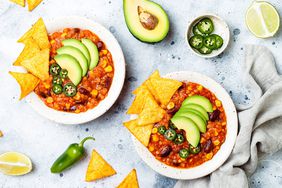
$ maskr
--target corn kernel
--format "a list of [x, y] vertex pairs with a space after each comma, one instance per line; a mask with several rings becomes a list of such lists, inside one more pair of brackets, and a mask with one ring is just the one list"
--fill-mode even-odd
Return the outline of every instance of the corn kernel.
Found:
[[94, 89], [94, 90], [91, 91], [91, 95], [93, 96], [97, 96], [98, 95], [98, 91]]
[[176, 105], [172, 102], [169, 102], [167, 106], [168, 111], [169, 110], [174, 108], [175, 106]]
[[216, 130], [214, 133], [215, 136], [218, 136], [218, 132]]
[[203, 89], [203, 85], [202, 87], [201, 85], [197, 87], [198, 91], [202, 91]]
[[221, 102], [218, 100], [216, 100], [215, 103], [216, 106], [219, 107], [221, 106]]
[[63, 33], [62, 32], [61, 37], [65, 37], [67, 34], [68, 33]]
[[207, 159], [211, 159], [213, 157], [213, 153], [211, 152], [212, 153], [208, 153], [206, 156]]
[[75, 109], [75, 113], [80, 113], [80, 110], [78, 108], [76, 111]]
[[218, 145], [220, 144], [219, 140], [216, 140], [212, 143], [217, 146]]
[[102, 52], [105, 56], [108, 52], [107, 50], [102, 50]]
[[46, 100], [47, 103], [53, 103], [53, 101], [54, 101], [52, 97], [48, 97]]
[[154, 147], [153, 146], [149, 146], [149, 151], [152, 151], [150, 152], [154, 151]]
[[44, 87], [47, 89], [51, 88], [50, 87], [50, 84], [46, 83], [44, 83]]
[[213, 110], [216, 110], [217, 109], [214, 105], [213, 108]]
[[4, 132], [0, 131], [0, 137], [3, 137], [3, 133]]
[[155, 126], [152, 130], [153, 135], [154, 134], [158, 132], [158, 130]]
[[50, 43], [53, 44], [55, 43], [55, 40], [51, 40]]
[[70, 109], [70, 103], [66, 103], [65, 105], [66, 109]]
[[77, 93], [73, 98], [76, 100], [80, 100], [81, 97], [79, 93]]
[[107, 66], [108, 62], [106, 59], [104, 59], [101, 64], [102, 67], [105, 68]]
[[152, 138], [153, 142], [155, 142], [159, 141], [159, 137], [157, 135], [153, 135]]
[[222, 122], [222, 126], [226, 126], [226, 122]]
[[111, 67], [110, 65], [106, 67], [105, 70], [107, 72], [112, 72], [113, 68], [112, 70], [112, 65]]

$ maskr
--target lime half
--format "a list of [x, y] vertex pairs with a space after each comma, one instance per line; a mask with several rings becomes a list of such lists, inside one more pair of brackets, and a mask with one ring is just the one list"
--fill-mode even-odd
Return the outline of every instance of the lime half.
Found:
[[15, 176], [23, 175], [29, 173], [32, 169], [32, 165], [31, 161], [26, 155], [16, 152], [6, 152], [8, 153], [1, 154], [0, 157], [0, 172], [4, 173], [3, 174]]
[[279, 15], [277, 11], [270, 3], [263, 1], [254, 1], [250, 7], [248, 9], [246, 15], [246, 23], [249, 30], [257, 37], [262, 38], [266, 38], [271, 37], [275, 35], [279, 29], [280, 24], [280, 20]]

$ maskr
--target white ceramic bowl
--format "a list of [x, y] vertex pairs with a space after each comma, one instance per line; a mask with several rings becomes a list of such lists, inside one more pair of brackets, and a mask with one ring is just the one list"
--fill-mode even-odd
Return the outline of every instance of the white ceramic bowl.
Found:
[[91, 20], [86, 19], [81, 17], [64, 17], [66, 18], [53, 19], [45, 22], [48, 33], [52, 33], [57, 31], [61, 31], [65, 28], [74, 28], [87, 29], [91, 31], [97, 35], [105, 44], [112, 55], [115, 71], [113, 80], [107, 97], [103, 100], [94, 108], [84, 112], [78, 114], [58, 111], [51, 108], [47, 107], [44, 103], [35, 93], [31, 93], [26, 99], [27, 101], [38, 113], [47, 118], [58, 123], [65, 124], [80, 124], [88, 122], [97, 118], [103, 114], [110, 109], [117, 99], [122, 89], [124, 83], [125, 75], [125, 61], [122, 50], [119, 44], [113, 35], [105, 28], [101, 25]]
[[202, 85], [208, 89], [215, 94], [217, 98], [221, 101], [225, 110], [226, 115], [227, 119], [227, 132], [226, 139], [220, 149], [215, 155], [212, 159], [204, 163], [199, 166], [192, 168], [185, 169], [177, 168], [172, 167], [165, 164], [156, 159], [147, 148], [143, 145], [133, 136], [132, 137], [135, 147], [137, 152], [144, 162], [154, 170], [159, 173], [165, 176], [176, 179], [182, 179], [186, 180], [199, 178], [207, 175], [214, 171], [218, 168], [226, 161], [230, 154], [234, 146], [236, 140], [238, 128], [238, 122], [236, 110], [232, 100], [224, 88], [220, 86], [217, 82], [206, 76], [193, 72], [184, 71], [182, 72], [174, 72], [167, 75], [165, 77], [181, 81], [192, 82], [197, 83]]
[[[189, 47], [193, 53], [201, 57], [206, 58], [210, 58], [215, 57], [222, 53], [227, 47], [229, 43], [230, 39], [230, 32], [229, 28], [227, 24], [223, 19], [216, 15], [212, 14], [207, 14], [198, 17], [188, 23], [188, 26], [185, 38]], [[202, 54], [195, 49], [190, 46], [189, 41], [190, 37], [194, 36], [193, 35], [193, 28], [201, 19], [206, 18], [206, 17], [211, 19], [212, 20], [214, 25], [214, 29], [213, 34], [217, 34], [217, 35], [221, 36], [224, 42], [222, 46], [222, 47], [217, 50], [213, 50], [211, 54], [205, 54], [207, 55]]]

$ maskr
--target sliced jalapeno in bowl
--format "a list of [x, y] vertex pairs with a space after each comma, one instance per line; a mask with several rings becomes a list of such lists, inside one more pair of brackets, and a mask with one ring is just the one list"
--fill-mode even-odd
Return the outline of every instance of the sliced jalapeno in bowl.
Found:
[[216, 45], [216, 49], [217, 49], [221, 48], [224, 42], [221, 36], [220, 36], [216, 34], [214, 34], [210, 35], [214, 37], [216, 42], [215, 41]]
[[189, 155], [189, 150], [184, 148], [179, 151], [179, 155], [181, 158], [186, 159]]
[[158, 128], [158, 132], [163, 135], [165, 134], [166, 130], [165, 126], [161, 126], [159, 127]]
[[52, 88], [52, 90], [56, 95], [57, 93], [57, 95], [62, 93], [63, 91], [63, 90], [62, 86], [58, 84], [54, 84]]
[[170, 121], [169, 122], [169, 128], [174, 130], [178, 128]]
[[68, 71], [66, 69], [62, 69], [59, 74], [61, 78], [66, 78], [68, 75]]
[[204, 44], [204, 40], [202, 36], [200, 35], [196, 35], [192, 36], [189, 40], [189, 44], [192, 45], [190, 46], [196, 49], [200, 49]]
[[52, 76], [60, 75], [59, 74], [59, 73], [61, 69], [61, 68], [57, 63], [53, 63], [50, 67], [49, 71]]
[[185, 140], [184, 136], [181, 134], [177, 134], [175, 139], [174, 142], [174, 143], [179, 144], [183, 143]]
[[209, 18], [203, 18], [202, 21], [201, 19], [197, 25], [197, 27], [201, 33], [206, 34], [211, 34], [214, 30], [214, 26], [212, 20]]
[[53, 85], [54, 84], [61, 85], [62, 84], [62, 80], [61, 77], [57, 76], [54, 76], [52, 80]]
[[196, 24], [193, 28], [193, 33], [194, 35], [198, 35], [205, 36], [205, 34], [201, 33], [201, 32], [198, 28]]
[[76, 86], [72, 83], [68, 83], [64, 86], [63, 90], [64, 94], [68, 97], [72, 97], [76, 95], [77, 91], [77, 90]]
[[213, 36], [212, 35], [204, 37], [203, 42], [204, 46], [212, 50], [216, 49], [217, 48], [216, 43], [216, 38]]
[[175, 130], [171, 129], [170, 129], [166, 130], [166, 131], [164, 135], [166, 139], [172, 141], [176, 138], [177, 134]]
[[202, 54], [207, 55], [205, 54], [209, 54], [213, 51], [205, 46], [203, 46], [203, 47], [199, 49], [199, 52]]
[[195, 154], [199, 153], [201, 150], [200, 145], [196, 146], [198, 147], [194, 147], [191, 145], [190, 144], [189, 149], [190, 153]]

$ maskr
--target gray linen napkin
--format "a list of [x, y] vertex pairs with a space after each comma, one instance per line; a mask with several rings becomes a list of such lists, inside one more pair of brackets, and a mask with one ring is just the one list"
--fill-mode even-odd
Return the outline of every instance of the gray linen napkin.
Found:
[[185, 188], [189, 187], [194, 188], [244, 188], [249, 186], [248, 177], [255, 172], [256, 168], [257, 168], [258, 158], [266, 154], [271, 154], [278, 151], [282, 148], [282, 78], [278, 73], [275, 66], [275, 61], [273, 55], [267, 48], [260, 46], [251, 46], [247, 46], [247, 51], [243, 68], [243, 82], [248, 89], [252, 92], [255, 97], [255, 99], [252, 104], [246, 105], [237, 105], [239, 122], [240, 128], [234, 149], [226, 162], [218, 169], [208, 176], [194, 180], [188, 181], [178, 181], [174, 188]]

